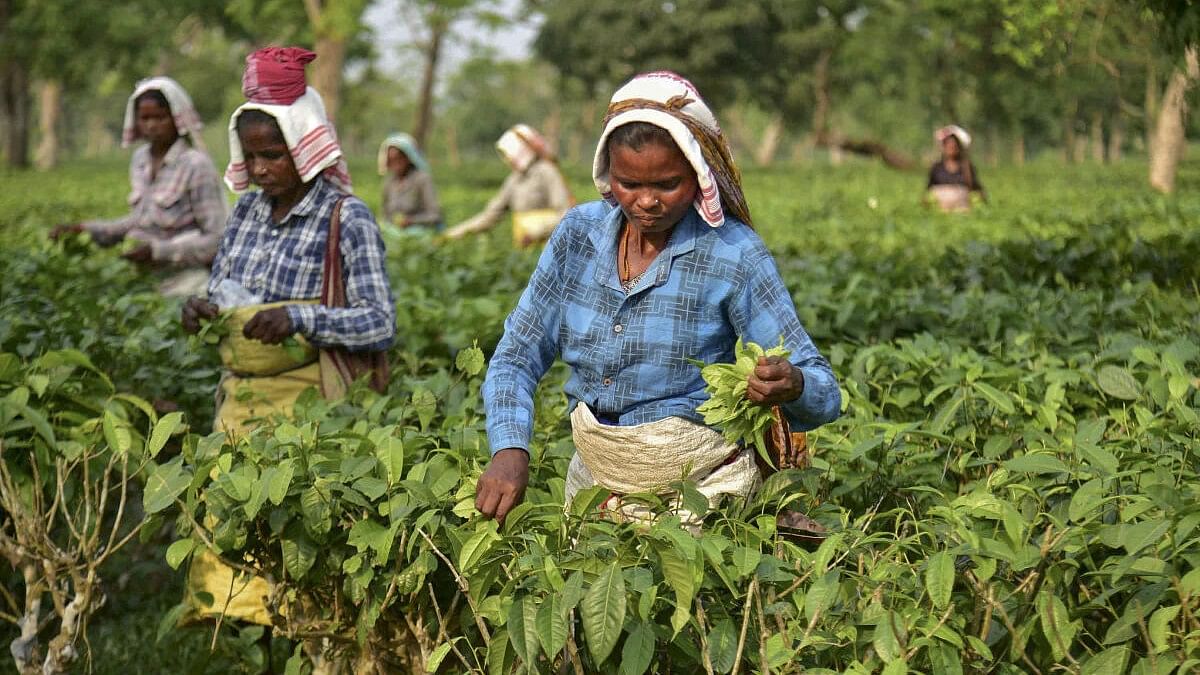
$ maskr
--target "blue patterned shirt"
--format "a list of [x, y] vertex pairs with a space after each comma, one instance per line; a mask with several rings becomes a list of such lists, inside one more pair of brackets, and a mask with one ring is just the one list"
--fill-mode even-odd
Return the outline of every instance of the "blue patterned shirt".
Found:
[[572, 208], [555, 230], [517, 306], [505, 322], [505, 332], [490, 363], [484, 387], [489, 442], [493, 453], [506, 448], [528, 448], [533, 426], [534, 394], [537, 384], [557, 357], [570, 366], [571, 374], [565, 388], [571, 409], [582, 400], [596, 413], [621, 425], [636, 425], [675, 416], [702, 422], [695, 409], [708, 398], [699, 368], [688, 361], [731, 362], [737, 337], [768, 346], [777, 345], [781, 337], [791, 353], [790, 361], [801, 369], [806, 384], [800, 398], [782, 407], [796, 430], [810, 429], [836, 419], [840, 410], [840, 391], [828, 362], [821, 356], [800, 323], [791, 298], [764, 243], [753, 230], [730, 216], [721, 228], [708, 228], [692, 208], [674, 229], [668, 244], [627, 296], [617, 274], [617, 243], [623, 217], [620, 209], [599, 201]]
[[[210, 295], [223, 278], [231, 278], [268, 303], [290, 300], [311, 300], [320, 298], [323, 275], [323, 264], [331, 214], [336, 203], [344, 195], [319, 176], [314, 186], [279, 224], [271, 218], [271, 200], [258, 190], [241, 196], [236, 204], [215, 259], [208, 287]], [[354, 350], [384, 350], [392, 344], [395, 334], [395, 307], [385, 266], [385, 247], [371, 210], [359, 199], [351, 196], [342, 205], [340, 242], [347, 307], [333, 308], [320, 305], [294, 305], [287, 308], [295, 330], [320, 347], [344, 347]]]

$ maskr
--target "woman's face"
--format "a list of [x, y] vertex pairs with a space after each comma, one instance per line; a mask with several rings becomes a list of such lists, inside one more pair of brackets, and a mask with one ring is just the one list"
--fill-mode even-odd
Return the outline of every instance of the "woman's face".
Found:
[[961, 153], [961, 147], [957, 138], [953, 135], [950, 135], [943, 139], [941, 144], [943, 156], [949, 159], [957, 159]]
[[407, 174], [412, 165], [407, 155], [399, 149], [394, 147], [387, 148], [387, 163], [386, 165], [388, 172], [396, 176], [402, 177]]
[[253, 123], [237, 129], [247, 169], [251, 181], [261, 188], [264, 194], [273, 199], [287, 198], [302, 192], [303, 182], [297, 171], [292, 157], [278, 128], [272, 125], [260, 123]]
[[647, 142], [638, 149], [620, 145], [609, 146], [609, 158], [612, 194], [619, 204], [629, 224], [645, 233], [662, 233], [670, 230], [683, 218], [694, 201], [699, 188], [694, 170], [681, 151], [673, 144], [669, 147], [661, 143]]
[[135, 110], [135, 118], [138, 131], [140, 135], [154, 145], [170, 145], [179, 137], [173, 118], [169, 109], [153, 99], [144, 98], [138, 101]]

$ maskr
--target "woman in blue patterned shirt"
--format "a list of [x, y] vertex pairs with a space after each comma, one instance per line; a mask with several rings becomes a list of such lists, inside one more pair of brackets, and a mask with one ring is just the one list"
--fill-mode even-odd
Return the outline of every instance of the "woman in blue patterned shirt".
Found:
[[737, 172], [717, 122], [691, 83], [672, 72], [655, 72], [636, 77], [616, 92], [610, 105], [594, 162], [594, 180], [605, 200], [582, 205], [566, 213], [547, 246], [492, 358], [484, 388], [492, 461], [478, 482], [476, 506], [484, 515], [501, 519], [522, 499], [527, 482], [535, 387], [557, 357], [571, 366], [567, 386], [576, 451], [567, 479], [567, 500], [580, 488], [600, 484], [617, 496], [634, 492], [661, 492], [667, 483], [686, 475], [713, 501], [726, 494], [748, 496], [759, 484], [751, 451], [727, 445], [718, 431], [705, 426], [696, 409], [707, 397], [702, 376], [690, 360], [731, 362], [737, 338], [772, 346], [782, 339], [791, 357], [763, 359], [748, 381], [748, 397], [764, 405], [779, 404], [794, 429], [812, 429], [838, 417], [841, 395], [832, 371], [801, 326], [792, 301], [763, 242], [753, 230]]

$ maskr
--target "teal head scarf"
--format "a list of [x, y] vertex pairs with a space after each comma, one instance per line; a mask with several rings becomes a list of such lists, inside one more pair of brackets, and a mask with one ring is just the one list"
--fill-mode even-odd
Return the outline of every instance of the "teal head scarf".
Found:
[[428, 173], [429, 169], [428, 163], [418, 148], [415, 139], [407, 133], [395, 133], [388, 136], [381, 145], [378, 154], [378, 169], [380, 175], [385, 175], [387, 171], [387, 153], [389, 148], [397, 148], [407, 156], [412, 164], [417, 170]]

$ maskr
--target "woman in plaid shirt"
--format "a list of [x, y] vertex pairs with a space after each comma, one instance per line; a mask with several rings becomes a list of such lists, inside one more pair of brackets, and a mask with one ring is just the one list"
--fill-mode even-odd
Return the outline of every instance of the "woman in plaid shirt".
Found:
[[572, 368], [565, 390], [569, 398], [576, 451], [567, 479], [567, 501], [578, 489], [598, 484], [618, 495], [636, 492], [662, 492], [665, 484], [686, 474], [712, 502], [723, 495], [749, 496], [759, 482], [751, 451], [726, 444], [718, 431], [705, 426], [696, 408], [706, 400], [705, 383], [691, 359], [729, 362], [738, 338], [770, 346], [783, 341], [791, 357], [762, 359], [748, 382], [748, 398], [763, 405], [779, 405], [794, 429], [808, 430], [837, 418], [841, 396], [833, 373], [804, 330], [769, 252], [752, 227], [739, 176], [716, 120], [691, 83], [671, 72], [641, 74], [615, 92], [594, 162], [594, 182], [605, 199], [571, 209], [554, 232], [492, 358], [484, 387], [492, 461], [478, 482], [476, 506], [485, 515], [502, 519], [522, 498], [527, 481], [534, 394], [538, 382], [558, 357]]

